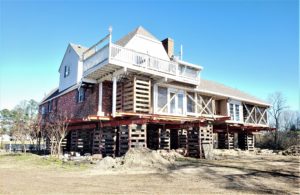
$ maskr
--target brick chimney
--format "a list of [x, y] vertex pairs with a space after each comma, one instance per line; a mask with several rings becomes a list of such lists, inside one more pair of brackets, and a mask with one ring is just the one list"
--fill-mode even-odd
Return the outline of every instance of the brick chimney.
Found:
[[174, 43], [173, 39], [169, 38], [167, 38], [161, 41], [169, 57], [172, 58], [174, 54]]

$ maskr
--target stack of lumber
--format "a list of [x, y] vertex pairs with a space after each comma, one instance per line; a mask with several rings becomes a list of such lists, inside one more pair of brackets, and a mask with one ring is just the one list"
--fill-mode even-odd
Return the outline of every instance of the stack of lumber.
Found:
[[199, 140], [200, 142], [199, 135], [199, 129], [197, 128], [189, 128], [187, 132], [187, 155], [190, 157], [196, 157], [196, 158], [200, 157], [200, 145]]
[[101, 154], [102, 152], [103, 156], [108, 156], [115, 157], [116, 149], [116, 129], [112, 127], [106, 127], [102, 128], [102, 130], [103, 132], [101, 140], [102, 149]]
[[159, 129], [159, 149], [170, 150], [170, 129], [160, 128]]

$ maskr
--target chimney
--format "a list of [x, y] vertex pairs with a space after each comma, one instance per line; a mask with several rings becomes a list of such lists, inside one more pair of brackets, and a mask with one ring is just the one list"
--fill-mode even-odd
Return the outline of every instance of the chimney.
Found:
[[174, 43], [173, 39], [169, 38], [167, 38], [161, 41], [169, 57], [172, 58], [174, 54]]

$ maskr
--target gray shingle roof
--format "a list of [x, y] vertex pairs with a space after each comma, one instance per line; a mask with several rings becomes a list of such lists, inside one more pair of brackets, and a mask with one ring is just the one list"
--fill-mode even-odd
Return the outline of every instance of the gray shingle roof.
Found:
[[199, 89], [200, 91], [212, 94], [229, 97], [230, 98], [244, 101], [245, 102], [253, 103], [266, 106], [270, 106], [270, 104], [265, 101], [258, 98], [242, 91], [231, 87], [229, 87], [217, 82], [203, 79], [202, 78], [199, 87]]
[[123, 47], [137, 34], [142, 35], [155, 40], [160, 41], [157, 38], [144, 28], [141, 26], [140, 26], [134, 30], [126, 35], [120, 39], [121, 40], [116, 41], [116, 44], [121, 46]]
[[45, 103], [50, 100], [65, 94], [74, 90], [74, 89], [78, 89], [79, 85], [80, 84], [76, 84], [62, 91], [58, 91], [60, 90], [57, 88], [54, 89], [50, 92], [43, 98], [39, 104], [40, 105], [44, 104]]
[[75, 51], [79, 56], [81, 56], [83, 52], [87, 50], [88, 48], [77, 44], [71, 43], [70, 44], [70, 45]]

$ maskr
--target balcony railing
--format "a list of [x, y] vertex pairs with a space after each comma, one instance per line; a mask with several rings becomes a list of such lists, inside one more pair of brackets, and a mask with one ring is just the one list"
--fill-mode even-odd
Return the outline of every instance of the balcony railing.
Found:
[[84, 58], [83, 67], [83, 71], [85, 72], [90, 69], [99, 64], [108, 59], [109, 53], [109, 45], [107, 44], [99, 50], [97, 51], [90, 50], [90, 56], [85, 59]]
[[157, 71], [162, 73], [169, 74], [174, 76], [185, 77], [189, 79], [198, 80], [199, 78], [198, 76], [199, 70], [193, 67], [190, 67], [186, 65], [179, 64], [173, 61], [169, 61], [157, 58], [144, 53], [139, 52], [126, 48], [111, 43], [106, 45], [98, 51], [94, 51], [90, 49], [90, 55], [87, 57], [83, 57], [83, 71], [85, 72], [107, 60], [108, 60], [108, 63], [115, 62], [119, 62], [129, 64], [133, 66], [142, 67], [146, 69]]
[[112, 59], [131, 64], [137, 66], [146, 68], [169, 74], [176, 75], [177, 69], [177, 64], [174, 62], [164, 60], [142, 53], [118, 46], [119, 45], [112, 44], [111, 47], [111, 57]]

